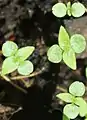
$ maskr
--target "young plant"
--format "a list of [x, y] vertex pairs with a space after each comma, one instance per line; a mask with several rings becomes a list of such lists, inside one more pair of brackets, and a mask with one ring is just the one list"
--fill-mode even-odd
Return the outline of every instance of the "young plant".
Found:
[[48, 59], [50, 61], [54, 63], [58, 63], [61, 62], [62, 58], [64, 62], [64, 63], [72, 69], [75, 70], [76, 68], [76, 57], [75, 53], [80, 53], [84, 51], [86, 46], [86, 42], [84, 37], [83, 36], [79, 34], [75, 34], [70, 37], [69, 36], [67, 32], [63, 26], [61, 26], [59, 31], [59, 35], [58, 39], [59, 45], [57, 44], [52, 45], [49, 49], [47, 53]]
[[15, 43], [11, 41], [8, 41], [4, 43], [2, 47], [2, 51], [3, 55], [7, 58], [3, 61], [1, 74], [4, 75], [8, 74], [16, 70], [17, 69], [19, 74], [24, 75], [29, 75], [32, 71], [33, 73], [33, 66], [32, 62], [31, 62], [28, 60], [26, 60], [33, 52], [35, 48], [32, 46], [23, 47], [19, 49], [18, 48], [17, 44], [15, 44]]
[[82, 4], [78, 2], [76, 2], [71, 5], [71, 2], [68, 2], [66, 6], [64, 3], [59, 3], [55, 4], [52, 8], [52, 13], [57, 17], [63, 17], [67, 14], [68, 16], [72, 16], [71, 15], [75, 17], [79, 17], [83, 15], [85, 13], [86, 9], [83, 4]]
[[72, 83], [69, 88], [69, 93], [61, 93], [56, 95], [57, 97], [58, 98], [59, 98], [67, 103], [67, 106], [66, 104], [63, 110], [64, 115], [65, 115], [70, 119], [74, 119], [79, 115], [82, 117], [87, 116], [87, 105], [86, 101], [81, 97], [84, 95], [85, 91], [85, 87], [83, 83], [78, 81], [76, 81]]

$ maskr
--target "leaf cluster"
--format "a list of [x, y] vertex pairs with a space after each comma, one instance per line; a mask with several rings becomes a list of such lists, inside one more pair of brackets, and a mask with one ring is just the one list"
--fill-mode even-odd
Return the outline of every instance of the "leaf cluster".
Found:
[[3, 61], [1, 74], [3, 75], [8, 74], [16, 70], [17, 69], [19, 74], [23, 75], [27, 75], [31, 73], [33, 70], [33, 66], [32, 62], [31, 62], [28, 60], [26, 60], [33, 52], [35, 48], [32, 46], [23, 47], [19, 49], [18, 48], [17, 44], [11, 41], [8, 41], [4, 43], [2, 47], [2, 51], [3, 55], [7, 58]]
[[64, 115], [65, 115], [70, 119], [75, 119], [79, 114], [82, 118], [83, 117], [87, 115], [87, 105], [86, 101], [81, 97], [84, 95], [85, 91], [85, 87], [83, 83], [78, 81], [76, 81], [72, 83], [69, 88], [69, 93], [63, 93], [57, 94], [57, 97], [66, 102], [67, 103], [69, 104], [65, 105], [64, 109], [63, 110]]
[[54, 63], [59, 63], [63, 58], [64, 63], [72, 69], [74, 69], [75, 71], [76, 67], [76, 54], [74, 53], [80, 53], [84, 51], [86, 46], [86, 42], [84, 37], [83, 36], [79, 34], [75, 34], [70, 37], [69, 36], [67, 32], [63, 26], [61, 26], [59, 31], [59, 35], [58, 39], [59, 45], [57, 44], [52, 45], [49, 49], [47, 53], [48, 59], [50, 61]]
[[71, 5], [71, 2], [68, 2], [66, 6], [64, 3], [59, 3], [55, 4], [52, 8], [52, 13], [57, 17], [63, 17], [67, 14], [68, 16], [72, 16], [71, 15], [75, 17], [79, 17], [83, 15], [85, 13], [86, 9], [83, 4], [79, 3], [81, 2], [76, 2]]

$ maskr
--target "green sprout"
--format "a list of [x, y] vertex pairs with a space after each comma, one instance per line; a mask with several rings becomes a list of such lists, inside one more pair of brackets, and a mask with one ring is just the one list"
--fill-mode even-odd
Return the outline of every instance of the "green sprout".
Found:
[[85, 91], [85, 87], [83, 83], [78, 81], [76, 81], [72, 83], [69, 88], [69, 93], [61, 93], [56, 95], [57, 97], [67, 103], [69, 104], [65, 105], [64, 109], [63, 110], [64, 115], [65, 115], [70, 119], [75, 119], [79, 114], [82, 118], [83, 117], [85, 116], [86, 118], [87, 112], [87, 105], [86, 101], [81, 97], [84, 95]]
[[8, 41], [4, 43], [2, 47], [2, 52], [5, 57], [8, 57], [3, 61], [1, 74], [4, 75], [8, 74], [16, 70], [17, 69], [19, 74], [24, 75], [29, 75], [32, 71], [33, 73], [33, 66], [32, 62], [31, 62], [28, 60], [26, 60], [33, 52], [35, 48], [32, 46], [23, 47], [19, 49], [18, 48], [17, 44], [15, 44], [15, 43], [11, 41]]
[[83, 36], [79, 34], [75, 34], [70, 37], [69, 36], [67, 32], [63, 26], [61, 26], [59, 31], [59, 35], [58, 39], [59, 45], [57, 44], [52, 45], [48, 50], [47, 54], [48, 58], [48, 60], [54, 63], [58, 63], [62, 61], [63, 58], [64, 63], [72, 69], [75, 70], [76, 68], [76, 54], [74, 53], [80, 53], [84, 51], [86, 46], [86, 42], [84, 37]]
[[64, 3], [59, 3], [55, 4], [52, 8], [52, 13], [57, 17], [64, 17], [67, 13], [68, 16], [72, 16], [71, 15], [75, 17], [79, 17], [83, 15], [85, 13], [86, 9], [83, 4], [79, 3], [81, 2], [76, 2], [71, 5], [71, 4], [69, 1], [66, 6]]

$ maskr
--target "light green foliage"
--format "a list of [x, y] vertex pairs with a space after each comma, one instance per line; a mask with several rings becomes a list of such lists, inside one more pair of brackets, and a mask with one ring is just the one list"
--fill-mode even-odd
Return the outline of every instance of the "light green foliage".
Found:
[[47, 54], [49, 61], [53, 62], [54, 63], [59, 63], [62, 59], [62, 51], [60, 47], [56, 44], [52, 46], [51, 46], [48, 51]]
[[[64, 63], [72, 69], [75, 70], [76, 68], [76, 53], [80, 53], [84, 51], [86, 47], [86, 43], [85, 39], [82, 35], [78, 34], [72, 35], [71, 38], [63, 26], [61, 26], [59, 31], [59, 35], [58, 40], [59, 45], [56, 45], [56, 44], [50, 47], [47, 54], [49, 61], [53, 62], [54, 63], [59, 63], [62, 59]], [[82, 117], [86, 116], [85, 117], [85, 120], [87, 120], [87, 104], [85, 100], [81, 97], [84, 95], [85, 91], [85, 87], [83, 83], [81, 82], [75, 81], [77, 82], [72, 83], [69, 88], [69, 93], [62, 93], [55, 95], [59, 98], [69, 104], [65, 105], [65, 106], [63, 110], [64, 115], [63, 116], [63, 120], [67, 120], [74, 119], [79, 115]], [[81, 17], [86, 11], [86, 9], [84, 5], [78, 2], [76, 2], [71, 5], [71, 2], [69, 2], [65, 5], [64, 3], [59, 3], [55, 4], [52, 8], [52, 12], [55, 16], [60, 18], [65, 16], [67, 14], [69, 16], [77, 17]], [[86, 78], [87, 76], [87, 67], [86, 69]]]
[[80, 53], [84, 51], [86, 46], [85, 38], [81, 35], [79, 34], [74, 34], [76, 35], [72, 35], [70, 41], [72, 47], [75, 53]]
[[84, 5], [78, 2], [77, 3], [73, 3], [71, 8], [72, 14], [74, 17], [78, 17], [82, 16], [85, 12], [85, 8]]
[[68, 103], [69, 103], [73, 102], [74, 96], [73, 96], [69, 93], [62, 93], [58, 94], [55, 96]]
[[65, 115], [70, 119], [74, 119], [79, 115], [82, 117], [86, 116], [87, 112], [87, 103], [86, 102], [82, 97], [85, 92], [85, 87], [83, 83], [78, 81], [76, 81], [72, 83], [69, 88], [69, 93], [61, 93], [56, 95], [56, 97], [57, 97], [66, 102], [67, 103], [71, 103], [66, 105], [65, 106], [63, 110], [64, 115]]
[[[64, 17], [66, 15], [66, 11], [67, 9], [65, 5], [66, 4], [60, 3], [55, 4], [52, 8], [52, 11], [55, 16], [58, 17]], [[61, 12], [59, 11], [61, 10]], [[61, 9], [61, 8], [62, 8], [63, 9]]]
[[2, 49], [3, 55], [7, 57], [4, 61], [2, 65], [2, 70], [1, 74], [3, 75], [8, 74], [12, 72], [17, 69], [18, 69], [19, 74], [26, 75], [31, 74], [29, 73], [33, 72], [33, 65], [30, 61], [26, 61], [26, 60], [33, 52], [35, 48], [33, 46], [29, 46], [18, 49], [18, 47], [15, 43], [11, 41], [8, 41], [4, 43], [2, 47]]
[[74, 51], [71, 49], [67, 50], [69, 51], [64, 51], [63, 53], [63, 57], [64, 63], [72, 69], [75, 70], [76, 68], [76, 59]]
[[85, 87], [83, 83], [78, 81], [76, 81], [70, 85], [69, 90], [70, 93], [75, 96], [83, 96], [85, 92]]
[[18, 63], [14, 61], [14, 56], [12, 56], [7, 58], [6, 58], [3, 63], [2, 68], [2, 74], [4, 75], [10, 73], [15, 70], [17, 69], [19, 64]]
[[10, 41], [9, 41], [5, 43], [4, 43], [2, 47], [2, 51], [4, 56], [6, 57], [14, 55], [18, 49], [18, 47], [14, 42]]
[[76, 34], [72, 36], [71, 35], [71, 39], [69, 36], [67, 32], [63, 26], [61, 26], [59, 31], [59, 35], [58, 39], [59, 45], [56, 44], [50, 47], [47, 53], [47, 54], [49, 61], [53, 62], [54, 63], [59, 63], [63, 58], [64, 63], [72, 69], [75, 70], [76, 68], [76, 57], [75, 53], [80, 53], [84, 51], [82, 50], [84, 50], [86, 46], [86, 42], [84, 37], [82, 35]]
[[59, 46], [62, 48], [60, 49], [67, 50], [70, 48], [70, 41], [69, 36], [67, 32], [63, 26], [61, 26], [59, 32], [59, 39], [58, 37]]
[[[67, 15], [71, 16], [71, 15], [75, 17], [79, 17], [83, 15], [85, 12], [86, 11], [84, 5], [78, 2], [76, 2], [71, 5], [71, 4], [69, 1], [66, 6], [64, 3], [59, 3], [55, 4], [52, 8], [52, 13], [57, 17], [64, 17], [67, 13]], [[61, 10], [61, 11], [60, 12], [60, 10]]]
[[28, 46], [26, 47], [20, 48], [15, 55], [16, 58], [20, 59], [20, 61], [24, 61], [25, 60], [31, 55], [35, 48], [32, 46]]
[[67, 15], [69, 16], [73, 15], [71, 13], [71, 2], [68, 2], [67, 5]]
[[65, 106], [63, 110], [63, 113], [69, 117], [67, 118], [74, 119], [78, 116], [79, 112], [79, 107], [74, 104], [69, 104], [65, 105]]
[[75, 104], [79, 106], [80, 107], [79, 112], [80, 116], [83, 117], [87, 114], [87, 104], [85, 100], [81, 97], [77, 97], [75, 100]]
[[21, 62], [19, 67], [18, 68], [18, 72], [22, 75], [26, 75], [30, 74], [33, 70], [33, 66], [32, 62], [31, 62], [27, 60], [22, 62]]
[[70, 120], [67, 116], [63, 114], [62, 119], [63, 120]]
[[86, 113], [85, 118], [84, 120], [87, 120], [87, 115]]

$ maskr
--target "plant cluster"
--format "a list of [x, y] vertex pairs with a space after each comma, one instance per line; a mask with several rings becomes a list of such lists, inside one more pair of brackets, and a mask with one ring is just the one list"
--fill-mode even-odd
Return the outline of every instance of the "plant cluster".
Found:
[[33, 73], [33, 66], [32, 62], [31, 62], [28, 60], [26, 60], [33, 52], [35, 48], [33, 46], [29, 46], [18, 49], [17, 43], [16, 45], [15, 43], [11, 41], [8, 41], [4, 43], [2, 47], [2, 52], [5, 57], [7, 57], [3, 62], [2, 66], [2, 70], [1, 74], [4, 75], [8, 74], [16, 70], [17, 69], [19, 74], [23, 75], [27, 75], [31, 73], [32, 71]]
[[[75, 17], [79, 17], [83, 15], [85, 13], [86, 9], [84, 5], [78, 2], [76, 2], [71, 5], [71, 2], [68, 2], [66, 6], [64, 3], [59, 3], [55, 4], [52, 8], [52, 13], [57, 17], [63, 17], [67, 14], [68, 16], [72, 16], [71, 15]], [[60, 12], [60, 10], [61, 10], [61, 11]]]
[[59, 45], [55, 44], [50, 47], [47, 53], [47, 54], [49, 61], [54, 62], [52, 63], [57, 63], [61, 62], [62, 58], [64, 62], [64, 63], [70, 67], [71, 68], [75, 70], [76, 68], [76, 58], [75, 53], [79, 53], [83, 52], [86, 46], [86, 42], [84, 37], [83, 36], [79, 34], [75, 34], [70, 37], [69, 36], [67, 32], [63, 26], [61, 26], [59, 31], [59, 35], [58, 39]]
[[81, 82], [76, 81], [72, 83], [69, 88], [69, 93], [61, 93], [56, 95], [56, 96], [67, 103], [69, 104], [65, 105], [64, 109], [63, 110], [64, 115], [65, 115], [70, 119], [75, 119], [79, 114], [81, 117], [85, 117], [83, 116], [87, 117], [87, 105], [86, 101], [81, 97], [84, 95], [85, 91], [85, 87], [83, 83]]
[[[80, 34], [75, 34], [71, 36], [69, 36], [69, 35], [63, 26], [61, 26], [59, 32], [58, 40], [58, 44], [55, 44], [51, 46], [48, 50], [47, 54], [48, 58], [48, 60], [54, 63], [58, 63], [62, 61], [62, 59], [64, 63], [72, 69], [75, 70], [76, 68], [76, 54], [83, 52], [85, 50], [86, 44], [85, 38]], [[84, 95], [85, 91], [85, 87], [83, 83], [81, 82], [76, 81], [70, 85], [69, 89], [69, 93], [63, 93], [57, 94], [57, 97], [61, 99], [67, 103], [69, 103], [64, 107], [63, 111], [64, 115], [63, 116], [63, 120], [70, 119], [75, 119], [79, 114], [81, 117], [85, 117], [85, 120], [87, 120], [87, 104], [85, 100], [81, 97]], [[67, 14], [69, 16], [77, 17], [81, 17], [86, 11], [86, 9], [84, 5], [78, 2], [76, 2], [71, 5], [71, 2], [69, 2], [65, 5], [64, 3], [59, 3], [55, 4], [52, 8], [52, 12], [55, 16], [60, 18], [65, 16]], [[86, 77], [87, 75], [87, 67], [86, 69]]]
[[[71, 36], [70, 36], [63, 26], [60, 26], [59, 34], [58, 39], [58, 44], [55, 44], [50, 47], [47, 52], [48, 60], [54, 63], [58, 63], [62, 61], [69, 67], [74, 70], [76, 70], [76, 54], [83, 52], [85, 50], [86, 44], [85, 37], [80, 34], [75, 34]], [[19, 74], [27, 76], [28, 75], [33, 72], [34, 67], [31, 61], [27, 60], [28, 58], [33, 52], [35, 48], [34, 46], [29, 46], [23, 47], [18, 49], [18, 48], [17, 44], [11, 41], [8, 41], [4, 43], [2, 47], [2, 52], [5, 57], [6, 57], [4, 61], [3, 60], [1, 75], [4, 78], [8, 81], [11, 81], [4, 76], [6, 75], [16, 70], [17, 70]], [[67, 103], [64, 108], [63, 111], [64, 115], [66, 115], [68, 119], [75, 119], [79, 114], [81, 117], [85, 117], [85, 120], [87, 120], [87, 104], [85, 100], [81, 97], [84, 95], [85, 91], [85, 87], [83, 83], [81, 82], [76, 81], [70, 85], [69, 89], [69, 93], [63, 93], [57, 94], [57, 97], [61, 99]], [[66, 14], [70, 16], [79, 17], [83, 15], [85, 13], [86, 9], [81, 3], [77, 2], [76, 2], [71, 5], [71, 2], [68, 2], [66, 6], [64, 3], [59, 3], [55, 4], [52, 8], [52, 13], [57, 17], [64, 17]], [[87, 67], [86, 69], [86, 77], [87, 75]], [[64, 116], [63, 119], [65, 120]]]

